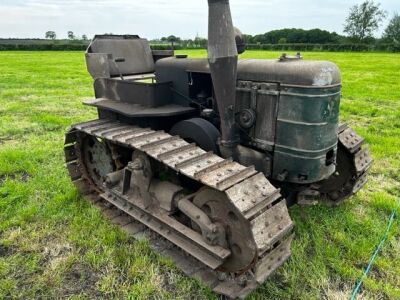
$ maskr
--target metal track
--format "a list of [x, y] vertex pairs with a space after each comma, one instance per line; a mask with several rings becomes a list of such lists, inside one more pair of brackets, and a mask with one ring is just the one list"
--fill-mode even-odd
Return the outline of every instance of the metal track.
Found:
[[298, 193], [297, 198], [297, 202], [301, 205], [313, 205], [321, 202], [334, 206], [338, 205], [351, 196], [356, 193], [366, 184], [368, 171], [371, 166], [373, 161], [369, 153], [368, 148], [364, 143], [364, 139], [358, 135], [347, 124], [343, 124], [339, 127], [338, 134], [338, 151], [337, 172], [326, 180], [313, 184], [306, 189]]
[[[92, 202], [100, 207], [104, 215], [134, 236], [143, 235], [149, 238], [151, 244], [154, 249], [171, 258], [184, 273], [200, 280], [215, 292], [233, 298], [243, 298], [250, 293], [289, 258], [293, 224], [288, 213], [285, 201], [281, 196], [279, 191], [267, 180], [263, 174], [230, 160], [226, 160], [212, 153], [208, 153], [195, 145], [190, 144], [178, 137], [171, 136], [167, 133], [125, 124], [114, 121], [101, 119], [76, 125], [67, 133], [65, 143], [65, 154], [67, 166], [72, 180], [80, 192], [85, 195]], [[139, 150], [173, 170], [202, 184], [225, 194], [230, 202], [246, 221], [249, 226], [257, 248], [257, 256], [251, 268], [239, 274], [228, 274], [214, 270], [204, 263], [192, 257], [189, 249], [182, 250], [172, 243], [173, 239], [157, 230], [157, 226], [151, 226], [157, 217], [149, 215], [144, 219], [134, 212], [121, 198], [117, 200], [109, 192], [103, 193], [93, 183], [80, 159], [81, 153], [80, 138], [85, 135], [90, 135], [108, 142], [113, 145], [117, 145], [134, 150]]]

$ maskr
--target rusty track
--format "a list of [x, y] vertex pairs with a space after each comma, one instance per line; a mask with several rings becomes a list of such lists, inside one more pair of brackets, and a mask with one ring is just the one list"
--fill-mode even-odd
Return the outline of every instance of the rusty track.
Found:
[[334, 206], [338, 205], [351, 196], [356, 193], [366, 184], [368, 171], [371, 166], [373, 161], [369, 153], [368, 147], [364, 143], [364, 139], [358, 135], [347, 124], [343, 124], [339, 127], [338, 134], [338, 149], [337, 172], [328, 179], [312, 185], [298, 194], [297, 200], [300, 205], [313, 205], [320, 202]]
[[[65, 155], [68, 169], [72, 180], [80, 192], [90, 201], [100, 208], [106, 217], [135, 237], [146, 236], [155, 250], [172, 259], [185, 274], [200, 280], [215, 292], [233, 298], [243, 298], [260, 285], [270, 275], [289, 258], [293, 224], [288, 213], [285, 201], [278, 190], [270, 184], [263, 174], [232, 161], [224, 159], [212, 153], [207, 153], [202, 149], [168, 133], [124, 124], [109, 120], [96, 120], [76, 125], [67, 133], [65, 143]], [[106, 190], [105, 194], [93, 184], [81, 160], [80, 138], [85, 135], [94, 136], [112, 145], [116, 145], [135, 150], [139, 150], [173, 170], [225, 195], [248, 225], [255, 243], [257, 256], [251, 268], [237, 274], [220, 272], [217, 267], [211, 269], [210, 266], [217, 265], [213, 260], [201, 261], [203, 256], [199, 255], [194, 259], [189, 251], [185, 252], [183, 246], [178, 247], [173, 243], [174, 239], [152, 225], [155, 220], [155, 216], [136, 213], [135, 209], [119, 197]]]

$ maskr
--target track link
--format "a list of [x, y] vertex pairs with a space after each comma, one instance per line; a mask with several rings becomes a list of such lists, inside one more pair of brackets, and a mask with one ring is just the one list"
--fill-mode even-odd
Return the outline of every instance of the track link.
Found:
[[[292, 233], [293, 223], [289, 216], [285, 200], [281, 197], [280, 192], [267, 180], [263, 174], [258, 172], [252, 167], [246, 167], [234, 161], [224, 159], [212, 153], [208, 153], [195, 145], [191, 144], [176, 136], [172, 136], [167, 133], [125, 124], [110, 120], [101, 119], [75, 125], [66, 135], [65, 144], [65, 156], [68, 170], [72, 180], [80, 192], [90, 201], [100, 207], [104, 215], [134, 236], [146, 236], [155, 250], [172, 259], [181, 270], [187, 275], [198, 279], [211, 288], [214, 292], [233, 298], [243, 298], [255, 289], [291, 256], [290, 245], [293, 237]], [[186, 252], [177, 247], [168, 236], [157, 231], [156, 226], [151, 230], [149, 224], [139, 216], [121, 199], [116, 200], [110, 193], [104, 193], [95, 186], [85, 169], [81, 159], [81, 146], [79, 142], [82, 135], [89, 135], [122, 147], [141, 151], [178, 173], [197, 181], [203, 185], [225, 194], [227, 198], [235, 208], [248, 223], [256, 245], [257, 256], [252, 266], [239, 274], [229, 274], [221, 272], [205, 263], [192, 257], [190, 251]], [[147, 216], [148, 222], [152, 216]]]
[[368, 146], [364, 144], [364, 139], [360, 136], [351, 128], [347, 124], [343, 124], [339, 127], [338, 134], [338, 172], [326, 180], [312, 185], [307, 189], [299, 193], [298, 198], [298, 203], [304, 205], [316, 204], [321, 200], [330, 205], [337, 205], [360, 190], [367, 183], [367, 173], [371, 166], [373, 161], [369, 153]]

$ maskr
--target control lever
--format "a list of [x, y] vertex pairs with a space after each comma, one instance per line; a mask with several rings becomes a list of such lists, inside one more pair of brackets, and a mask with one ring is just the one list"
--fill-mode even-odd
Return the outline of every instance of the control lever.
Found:
[[115, 66], [119, 73], [121, 80], [124, 80], [124, 78], [121, 71], [120, 70], [119, 65], [118, 67], [118, 63], [120, 63], [125, 62], [125, 58], [121, 57], [118, 57], [113, 60]]

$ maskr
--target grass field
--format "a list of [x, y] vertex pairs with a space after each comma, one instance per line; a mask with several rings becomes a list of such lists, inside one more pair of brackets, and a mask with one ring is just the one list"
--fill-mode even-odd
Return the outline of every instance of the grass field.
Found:
[[[151, 251], [146, 241], [135, 241], [117, 228], [104, 221], [99, 212], [82, 199], [71, 184], [63, 165], [63, 134], [71, 124], [96, 117], [95, 110], [80, 105], [82, 100], [93, 97], [91, 80], [86, 72], [83, 52], [0, 52], [0, 299], [64, 298], [165, 299], [216, 299], [215, 295], [195, 281], [185, 277], [170, 262]], [[384, 231], [391, 210], [395, 208], [400, 192], [400, 54], [352, 53], [304, 53], [305, 59], [328, 59], [338, 64], [343, 74], [343, 97], [340, 116], [366, 138], [375, 161], [368, 185], [349, 201], [337, 208], [317, 207], [291, 207], [290, 212], [296, 224], [292, 259], [252, 295], [249, 299], [346, 299]], [[400, 225], [397, 219], [384, 248], [362, 289], [362, 299], [400, 299]], [[280, 53], [257, 51], [249, 51], [243, 56], [247, 58], [277, 58]], [[205, 56], [205, 51], [183, 51], [194, 57]]]

